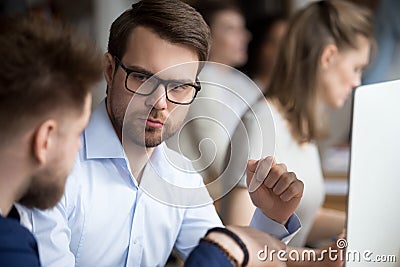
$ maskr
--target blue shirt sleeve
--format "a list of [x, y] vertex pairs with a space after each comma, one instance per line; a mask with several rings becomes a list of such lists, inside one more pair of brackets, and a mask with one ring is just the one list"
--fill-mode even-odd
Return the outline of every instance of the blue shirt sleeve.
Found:
[[0, 266], [5, 267], [23, 267], [27, 266], [32, 267], [39, 267], [40, 265], [38, 250], [37, 244], [35, 239], [31, 233], [27, 229], [20, 225], [18, 221], [11, 219], [4, 218], [0, 216]]
[[299, 219], [296, 214], [292, 214], [285, 226], [269, 218], [262, 213], [262, 211], [257, 208], [253, 216], [250, 226], [251, 226], [259, 230], [267, 233], [273, 236], [278, 239], [282, 240], [282, 242], [288, 243], [301, 228], [301, 224]]
[[212, 244], [205, 242], [201, 242], [190, 254], [184, 265], [186, 267], [204, 266], [213, 267], [231, 267], [233, 266], [226, 255], [216, 246]]

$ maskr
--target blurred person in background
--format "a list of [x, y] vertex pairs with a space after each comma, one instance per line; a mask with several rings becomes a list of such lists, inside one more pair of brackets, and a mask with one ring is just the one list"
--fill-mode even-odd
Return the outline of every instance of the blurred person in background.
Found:
[[287, 24], [286, 18], [280, 15], [265, 15], [252, 22], [249, 28], [252, 38], [248, 46], [248, 59], [246, 64], [240, 69], [254, 81], [261, 90], [265, 90], [268, 86], [272, 76], [274, 66], [275, 66], [282, 40], [286, 32]]
[[208, 0], [203, 1], [198, 1], [198, 3], [194, 4], [195, 9], [201, 14], [206, 22], [210, 26], [212, 41], [210, 52], [209, 60], [233, 67], [238, 67], [243, 66], [246, 62], [248, 57], [247, 52], [247, 47], [250, 40], [251, 36], [246, 27], [246, 22], [243, 14], [240, 8], [235, 2], [227, 0], [220, 1]]
[[0, 17], [6, 17], [21, 16], [26, 14], [32, 16], [50, 20], [54, 19], [59, 16], [57, 9], [54, 3], [54, 1], [50, 0], [2, 0], [0, 3]]
[[[400, 8], [400, 1], [394, 0], [372, 0], [368, 1], [352, 0], [358, 4], [368, 7], [374, 13], [374, 30], [378, 48], [371, 56], [371, 61], [363, 73], [362, 80], [363, 85], [387, 81], [391, 80], [400, 79], [400, 16], [397, 15]], [[353, 96], [352, 94], [341, 109], [329, 109], [329, 135], [318, 142], [322, 159], [323, 167], [325, 171], [347, 174], [348, 170], [350, 151], [351, 123], [351, 112]]]
[[[321, 207], [325, 196], [320, 159], [315, 141], [323, 134], [323, 106], [341, 107], [353, 89], [360, 85], [362, 71], [368, 65], [371, 48], [374, 44], [372, 17], [369, 10], [341, 0], [314, 2], [299, 12], [290, 20], [287, 34], [284, 39], [270, 83], [266, 90], [265, 97], [253, 106], [253, 110], [249, 110], [243, 118], [250, 143], [250, 148], [246, 147], [245, 136], [239, 132], [235, 133], [232, 139], [232, 146], [239, 147], [238, 151], [249, 152], [249, 157], [273, 155], [280, 161], [287, 162], [288, 170], [296, 172], [305, 182], [305, 193], [297, 210], [303, 226], [302, 229], [289, 245], [299, 247], [336, 236], [342, 232], [345, 222], [345, 212], [330, 210]], [[242, 182], [225, 198], [222, 207], [227, 207], [227, 223], [242, 225], [247, 223], [254, 208], [247, 195], [245, 180], [246, 175], [241, 168], [226, 175], [231, 176], [242, 176]], [[252, 115], [269, 111], [265, 107], [265, 100], [270, 106], [275, 124], [275, 143], [271, 144], [272, 129], [267, 128], [262, 121], [257, 122]], [[236, 160], [237, 154], [233, 154], [232, 166], [244, 166]], [[257, 129], [260, 122], [263, 136], [258, 135], [253, 129]], [[287, 264], [291, 266], [302, 265], [298, 262]], [[320, 263], [323, 267], [335, 263]], [[316, 263], [305, 262], [306, 267]], [[271, 147], [276, 151], [266, 149]], [[270, 186], [275, 186], [272, 181]]]

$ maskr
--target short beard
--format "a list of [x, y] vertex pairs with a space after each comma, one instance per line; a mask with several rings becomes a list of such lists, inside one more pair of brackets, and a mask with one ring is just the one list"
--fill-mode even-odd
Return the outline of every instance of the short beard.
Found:
[[[134, 121], [129, 120], [131, 116], [134, 119], [138, 117], [134, 112], [126, 114], [127, 110], [123, 115], [122, 109], [115, 105], [114, 107], [111, 103], [111, 110], [110, 115], [112, 123], [115, 129], [120, 132], [123, 145], [124, 140], [130, 142], [139, 146], [149, 148], [153, 148], [159, 145], [164, 141], [168, 139], [174, 135], [180, 128], [183, 122], [184, 116], [180, 121], [173, 123], [170, 121], [166, 121], [162, 116], [157, 114], [158, 112], [154, 108], [150, 110], [147, 114], [142, 114], [142, 118], [148, 117], [149, 115], [153, 115], [154, 118], [159, 119], [166, 122], [165, 123], [162, 129], [157, 129], [140, 124], [141, 125], [135, 125]], [[158, 131], [163, 131], [159, 134], [157, 134]]]
[[130, 129], [126, 128], [124, 129], [123, 134], [124, 135], [123, 140], [129, 141], [139, 146], [145, 147], [148, 148], [152, 148], [156, 147], [166, 140], [173, 136], [176, 132], [176, 130], [172, 129], [173, 130], [169, 129], [168, 125], [163, 125], [166, 129], [161, 132], [161, 134], [157, 134], [157, 131], [161, 131], [159, 129], [155, 129], [151, 127], [146, 126], [142, 133], [138, 133], [137, 130], [132, 127]]
[[64, 193], [65, 186], [65, 182], [60, 186], [50, 183], [41, 183], [38, 178], [39, 177], [34, 177], [30, 186], [29, 186], [28, 190], [18, 202], [23, 205], [29, 208], [37, 208], [43, 210], [51, 208], [55, 206], [60, 200]]
[[163, 126], [167, 128], [167, 129], [162, 132], [159, 136], [155, 138], [151, 138], [147, 137], [148, 135], [156, 132], [157, 130], [153, 128], [149, 127], [146, 127], [145, 130], [145, 138], [144, 136], [145, 142], [145, 146], [146, 148], [150, 148], [155, 147], [159, 145], [164, 141], [172, 137], [176, 132], [176, 130], [172, 130], [168, 129], [169, 128], [167, 125]]
[[146, 136], [153, 134], [154, 132], [155, 134], [157, 130], [153, 128], [149, 127], [145, 127], [144, 140], [144, 146], [147, 148], [152, 148], [157, 146], [161, 144], [165, 137], [161, 136], [165, 133], [163, 131], [162, 134], [154, 138], [149, 138]]

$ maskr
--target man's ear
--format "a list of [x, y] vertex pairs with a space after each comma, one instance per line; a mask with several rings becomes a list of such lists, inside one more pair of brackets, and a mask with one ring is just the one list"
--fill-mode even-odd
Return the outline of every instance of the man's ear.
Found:
[[45, 164], [48, 160], [49, 156], [49, 152], [55, 144], [55, 140], [57, 131], [57, 124], [55, 120], [46, 120], [38, 127], [34, 136], [33, 145], [33, 152], [34, 156], [41, 165]]
[[332, 44], [328, 44], [330, 45], [325, 46], [322, 52], [320, 62], [323, 69], [327, 69], [335, 60], [338, 53], [338, 49], [336, 45]]
[[104, 55], [103, 62], [103, 71], [104, 77], [107, 83], [107, 87], [110, 88], [112, 84], [114, 74], [115, 70], [115, 65], [113, 56], [109, 53], [105, 53]]

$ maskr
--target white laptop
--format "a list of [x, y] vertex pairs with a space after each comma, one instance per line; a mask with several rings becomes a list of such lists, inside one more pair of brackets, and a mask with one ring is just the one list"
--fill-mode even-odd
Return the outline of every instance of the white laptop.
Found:
[[347, 259], [346, 266], [375, 266], [400, 267], [400, 261], [400, 80], [364, 86], [356, 89], [353, 106], [352, 137], [349, 182], [349, 187], [347, 227], [347, 244], [342, 244], [348, 248], [346, 253]]

